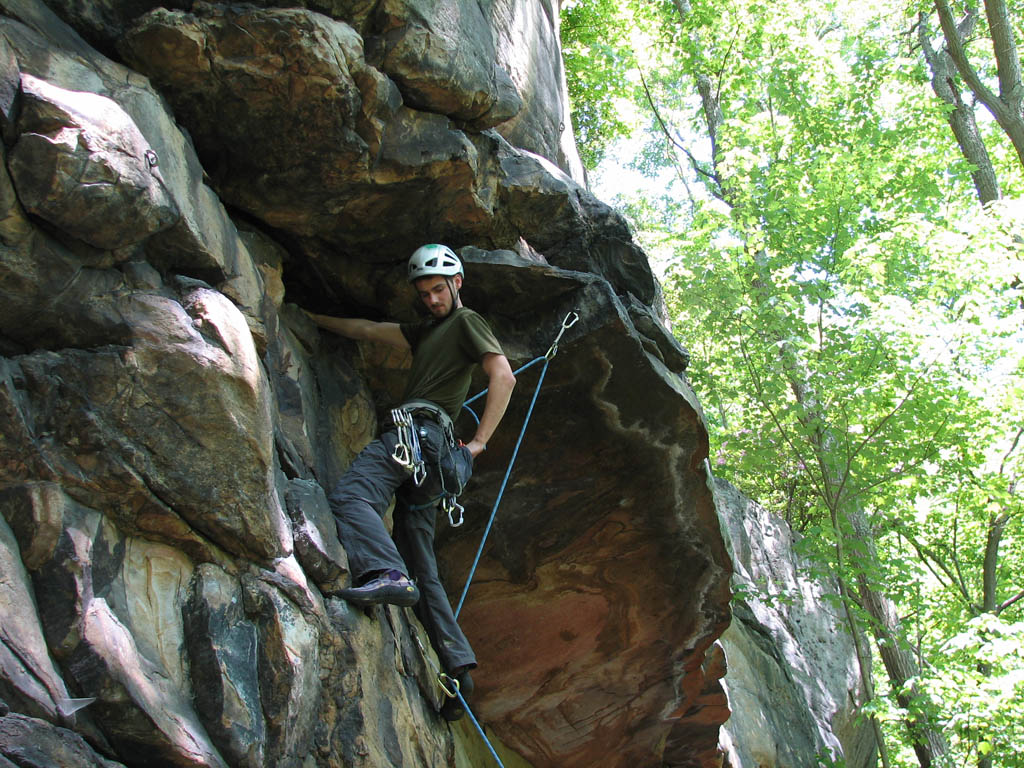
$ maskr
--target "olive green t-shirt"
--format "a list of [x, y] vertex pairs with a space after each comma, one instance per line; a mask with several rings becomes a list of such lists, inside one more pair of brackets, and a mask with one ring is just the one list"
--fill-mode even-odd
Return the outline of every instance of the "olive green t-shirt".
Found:
[[503, 354], [501, 347], [485, 319], [471, 309], [459, 307], [444, 319], [428, 318], [416, 323], [402, 323], [400, 329], [413, 350], [413, 360], [403, 400], [424, 399], [432, 401], [444, 409], [453, 419], [457, 418], [470, 386], [473, 366], [481, 362], [486, 353]]

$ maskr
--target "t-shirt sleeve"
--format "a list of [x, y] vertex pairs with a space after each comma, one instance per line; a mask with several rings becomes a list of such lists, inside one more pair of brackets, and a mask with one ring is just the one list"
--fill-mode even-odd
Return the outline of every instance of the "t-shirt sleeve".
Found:
[[414, 353], [422, 338], [425, 327], [425, 323], [422, 321], [410, 323], [400, 323], [400, 330], [410, 347]]
[[493, 353], [503, 355], [503, 351], [486, 320], [476, 312], [467, 312], [464, 317], [463, 324], [463, 332], [461, 336], [462, 347], [465, 354], [476, 361], [481, 361], [485, 354]]

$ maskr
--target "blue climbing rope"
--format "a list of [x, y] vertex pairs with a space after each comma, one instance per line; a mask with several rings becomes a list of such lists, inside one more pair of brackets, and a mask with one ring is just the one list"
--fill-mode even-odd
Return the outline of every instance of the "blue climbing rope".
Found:
[[484, 742], [500, 768], [504, 768], [504, 765], [487, 736], [483, 728], [474, 715], [467, 702], [459, 690], [455, 690], [457, 695], [471, 721], [481, 736]]
[[[485, 395], [490, 390], [486, 388], [464, 402], [463, 406], [473, 417], [479, 425], [479, 418], [469, 405]], [[547, 355], [542, 355], [527, 363], [514, 371], [512, 375], [518, 375], [532, 366], [542, 361], [547, 360]]]
[[[523, 439], [528, 426], [550, 362], [557, 353], [559, 342], [563, 334], [579, 320], [579, 315], [573, 310], [564, 318], [560, 331], [546, 353], [521, 367], [515, 373], [519, 373], [542, 360], [544, 364], [515, 446], [478, 549], [454, 614], [457, 619], [461, 611], [488, 537], [494, 522]], [[465, 406], [487, 393], [486, 389], [465, 402]], [[467, 408], [476, 417], [475, 412]]]

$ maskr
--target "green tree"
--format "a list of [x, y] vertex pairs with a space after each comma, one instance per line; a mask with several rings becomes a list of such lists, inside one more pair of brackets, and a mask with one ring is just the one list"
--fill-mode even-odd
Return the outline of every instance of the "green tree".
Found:
[[[1000, 211], [974, 212], [988, 223], [982, 235], [964, 235], [969, 198], [977, 193], [976, 169], [951, 146], [945, 125], [949, 106], [921, 94], [930, 76], [911, 53], [896, 23], [844, 3], [672, 2], [623, 3], [651, 43], [638, 58], [636, 105], [649, 111], [648, 141], [636, 164], [651, 173], [673, 168], [681, 183], [657, 199], [633, 200], [626, 208], [646, 249], [671, 260], [665, 287], [670, 310], [696, 358], [691, 373], [709, 415], [716, 470], [802, 528], [840, 579], [854, 638], [861, 621], [872, 631], [905, 742], [920, 765], [944, 764], [949, 760], [946, 727], [954, 711], [941, 671], [954, 669], [945, 645], [990, 611], [950, 613], [942, 623], [927, 606], [943, 604], [941, 583], [932, 580], [925, 556], [906, 543], [914, 540], [938, 553], [928, 526], [913, 516], [922, 500], [948, 498], [969, 466], [980, 476], [978, 457], [963, 450], [965, 445], [996, 445], [999, 429], [984, 434], [993, 406], [977, 392], [986, 374], [977, 350], [1005, 352], [1006, 341], [987, 330], [994, 316], [1020, 324], [1011, 274], [1020, 262], [1013, 236], [1023, 224]], [[988, 538], [962, 539], [961, 572], [1020, 519], [1012, 506], [992, 516]], [[960, 754], [1014, 754], [1014, 743], [967, 731], [953, 746]], [[997, 545], [989, 582], [997, 603], [1017, 611]], [[881, 733], [892, 721], [877, 722], [883, 762], [905, 761], [901, 748], [888, 755]], [[1004, 659], [994, 679], [1006, 683], [1021, 666]], [[862, 647], [865, 693], [870, 700], [875, 682]], [[992, 280], [964, 280], [972, 266]], [[1004, 264], [1000, 280], [991, 266]]]
[[619, 3], [615, 0], [571, 0], [564, 3], [561, 18], [561, 41], [566, 70], [574, 133], [584, 166], [591, 170], [601, 161], [608, 145], [617, 138], [627, 135], [632, 128], [620, 115], [620, 104], [630, 97], [632, 88], [627, 75], [637, 67], [627, 35], [628, 28], [622, 24]]

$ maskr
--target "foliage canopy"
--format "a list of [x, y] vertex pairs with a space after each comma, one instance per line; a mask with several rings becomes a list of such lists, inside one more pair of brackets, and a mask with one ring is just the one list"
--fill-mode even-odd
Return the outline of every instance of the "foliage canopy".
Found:
[[[578, 141], [596, 182], [624, 172], [610, 159], [627, 154], [627, 166], [652, 178], [651, 185], [614, 200], [634, 226], [636, 238], [663, 269], [667, 307], [680, 341], [694, 353], [690, 377], [707, 410], [713, 469], [793, 524], [822, 566], [850, 585], [848, 608], [875, 637], [881, 661], [865, 685], [886, 695], [865, 705], [884, 731], [885, 761], [898, 765], [950, 762], [1008, 766], [1024, 765], [1024, 554], [1020, 545], [1024, 516], [1018, 480], [1024, 441], [1024, 317], [1020, 282], [1024, 266], [1024, 174], [1010, 125], [987, 115], [969, 77], [947, 69], [960, 105], [944, 100], [932, 77], [951, 44], [938, 33], [942, 2], [697, 0], [577, 0], [563, 11], [563, 35]], [[965, 35], [964, 57], [992, 92], [1009, 98], [1008, 53], [988, 28], [999, 0], [954, 7]], [[954, 111], [973, 120], [1001, 194], [982, 208], [976, 158], [952, 129]], [[872, 608], [876, 598], [895, 607], [898, 620], [887, 625]], [[1021, 39], [1021, 9], [1010, 4], [1011, 38]], [[910, 674], [885, 649], [898, 645]]]

